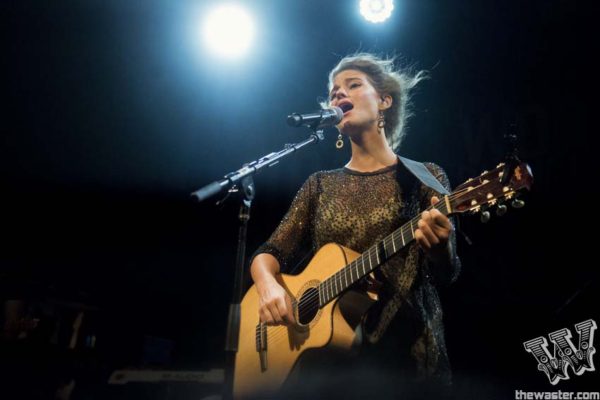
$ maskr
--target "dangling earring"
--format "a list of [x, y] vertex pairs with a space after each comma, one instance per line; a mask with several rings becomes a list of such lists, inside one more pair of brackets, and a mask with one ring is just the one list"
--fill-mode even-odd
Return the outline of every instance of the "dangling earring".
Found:
[[336, 147], [337, 149], [341, 149], [344, 145], [343, 137], [340, 133], [336, 142]]
[[377, 127], [380, 134], [385, 126], [386, 123], [383, 111], [380, 110], [379, 113], [377, 121]]

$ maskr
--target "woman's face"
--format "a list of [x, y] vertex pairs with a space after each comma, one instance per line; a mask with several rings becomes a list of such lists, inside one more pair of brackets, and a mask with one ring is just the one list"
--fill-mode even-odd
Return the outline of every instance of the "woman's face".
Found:
[[349, 134], [359, 131], [369, 129], [377, 121], [379, 110], [387, 109], [391, 103], [391, 96], [381, 96], [372, 85], [368, 79], [366, 74], [357, 70], [344, 70], [336, 75], [333, 82], [333, 86], [330, 92], [330, 105], [340, 107], [344, 113], [344, 117], [337, 127], [342, 132]]

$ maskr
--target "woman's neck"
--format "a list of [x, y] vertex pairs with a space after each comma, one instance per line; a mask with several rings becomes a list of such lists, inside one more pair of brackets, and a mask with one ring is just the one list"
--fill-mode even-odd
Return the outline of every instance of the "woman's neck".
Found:
[[385, 132], [381, 132], [375, 131], [356, 136], [351, 138], [352, 153], [350, 161], [346, 165], [347, 168], [362, 172], [371, 172], [397, 163], [397, 157], [387, 142], [385, 136]]

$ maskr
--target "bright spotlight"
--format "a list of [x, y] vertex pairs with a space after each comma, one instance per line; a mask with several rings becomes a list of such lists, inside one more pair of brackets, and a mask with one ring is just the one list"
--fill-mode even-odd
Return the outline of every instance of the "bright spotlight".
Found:
[[254, 36], [254, 25], [249, 15], [241, 7], [234, 5], [224, 5], [215, 9], [207, 15], [204, 21], [203, 34], [205, 43], [211, 50], [220, 55], [229, 58], [234, 58], [243, 55], [249, 48]]
[[360, 13], [369, 21], [375, 23], [383, 22], [391, 16], [392, 11], [394, 7], [393, 0], [360, 0]]

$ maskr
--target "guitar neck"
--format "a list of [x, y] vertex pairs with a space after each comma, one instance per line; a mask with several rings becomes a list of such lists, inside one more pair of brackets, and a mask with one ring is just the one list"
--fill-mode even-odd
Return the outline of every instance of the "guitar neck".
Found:
[[[376, 269], [393, 256], [412, 242], [415, 238], [415, 231], [421, 215], [419, 214], [413, 218], [379, 242], [372, 246], [359, 257], [331, 276], [319, 284], [319, 303], [321, 308], [337, 297], [355, 283]], [[451, 215], [451, 208], [448, 196], [444, 196], [442, 200], [427, 209], [428, 211], [435, 208], [445, 215]]]

